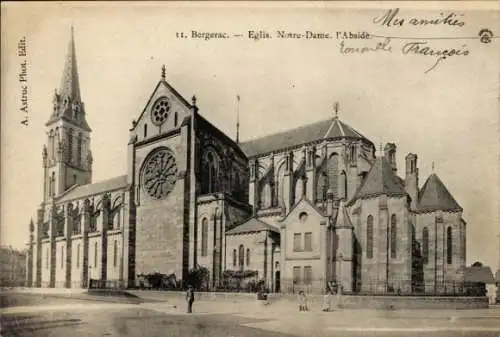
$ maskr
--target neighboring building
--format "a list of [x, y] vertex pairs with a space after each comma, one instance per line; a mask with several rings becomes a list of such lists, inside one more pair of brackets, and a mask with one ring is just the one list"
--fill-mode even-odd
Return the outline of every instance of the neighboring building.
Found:
[[461, 208], [434, 172], [420, 189], [416, 154], [407, 154], [404, 180], [397, 175], [395, 144], [389, 143], [377, 158], [374, 143], [336, 117], [240, 144], [232, 140], [199, 114], [195, 97], [188, 103], [165, 79], [165, 69], [149, 100], [130, 130], [126, 175], [92, 184], [91, 130], [86, 120], [86, 111], [80, 95], [74, 43], [72, 37], [60, 89], [54, 94], [53, 111], [47, 124], [47, 144], [43, 147], [44, 194], [31, 235], [28, 264], [28, 282], [37, 287], [86, 287], [89, 278], [122, 282], [126, 286], [134, 286], [137, 275], [158, 272], [175, 275], [183, 280], [191, 268], [201, 265], [209, 269], [211, 287], [221, 285], [223, 270], [254, 270], [270, 289], [281, 290], [304, 288], [310, 291], [322, 291], [327, 281], [336, 280], [349, 292], [449, 292], [450, 286], [462, 289], [466, 247], [466, 227]]
[[17, 287], [25, 285], [26, 277], [26, 253], [22, 251], [16, 250], [9, 246], [0, 246], [0, 287]]

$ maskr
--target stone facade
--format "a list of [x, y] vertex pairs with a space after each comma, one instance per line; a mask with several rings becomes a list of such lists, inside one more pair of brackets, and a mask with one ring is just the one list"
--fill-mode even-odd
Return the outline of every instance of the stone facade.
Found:
[[303, 289], [309, 292], [322, 292], [329, 281], [336, 281], [346, 293], [461, 293], [466, 250], [466, 224], [462, 217], [462, 209], [434, 172], [420, 188], [416, 154], [407, 154], [404, 178], [397, 176], [396, 144], [388, 143], [378, 155], [372, 142], [337, 117], [243, 143], [236, 143], [202, 116], [194, 96], [189, 102], [167, 82], [164, 67], [160, 80], [130, 129], [126, 175], [92, 184], [91, 130], [86, 120], [86, 111], [80, 95], [74, 41], [72, 36], [60, 90], [54, 94], [53, 111], [47, 123], [47, 142], [43, 149], [44, 190], [36, 221], [31, 223], [27, 263], [27, 282], [34, 287], [88, 287], [89, 279], [106, 281], [108, 286], [135, 286], [138, 275], [151, 273], [174, 274], [178, 280], [184, 280], [191, 269], [202, 265], [209, 270], [209, 286], [216, 289], [224, 283], [224, 270], [251, 271], [271, 290], [288, 292]]

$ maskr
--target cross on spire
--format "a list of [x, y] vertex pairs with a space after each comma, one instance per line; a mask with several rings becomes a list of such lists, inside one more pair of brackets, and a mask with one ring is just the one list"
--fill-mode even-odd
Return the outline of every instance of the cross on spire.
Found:
[[333, 106], [335, 113], [335, 117], [338, 117], [339, 106], [339, 102], [337, 102], [339, 101], [335, 102]]
[[164, 80], [165, 80], [166, 74], [166, 67], [163, 63], [161, 70], [161, 79]]

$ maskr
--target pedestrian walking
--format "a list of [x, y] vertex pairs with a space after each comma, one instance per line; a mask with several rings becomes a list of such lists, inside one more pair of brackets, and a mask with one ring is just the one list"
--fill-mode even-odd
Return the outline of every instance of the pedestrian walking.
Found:
[[307, 299], [305, 294], [304, 291], [300, 290], [298, 294], [298, 301], [299, 311], [308, 311], [307, 303]]
[[186, 295], [187, 305], [188, 305], [187, 309], [187, 313], [192, 313], [192, 307], [194, 300], [194, 291], [192, 286], [190, 285], [189, 284], [188, 289]]
[[332, 299], [333, 295], [333, 288], [331, 284], [329, 283], [326, 288], [323, 303], [323, 311], [327, 312], [331, 310]]

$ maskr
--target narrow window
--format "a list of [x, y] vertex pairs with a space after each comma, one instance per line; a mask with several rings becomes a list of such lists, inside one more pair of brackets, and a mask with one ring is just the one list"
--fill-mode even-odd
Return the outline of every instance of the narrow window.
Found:
[[94, 246], [94, 267], [97, 268], [98, 254], [98, 243], [96, 242]]
[[174, 126], [177, 127], [178, 125], [178, 114], [179, 113], [175, 112], [174, 117]]
[[237, 263], [237, 253], [236, 249], [233, 249], [233, 267], [236, 267]]
[[301, 267], [299, 266], [294, 266], [293, 269], [293, 283], [295, 284], [299, 284], [300, 282]]
[[310, 266], [305, 266], [304, 269], [304, 284], [310, 285], [311, 283], [312, 285], [312, 267]]
[[71, 164], [73, 161], [73, 130], [71, 129], [69, 129], [68, 136], [68, 160]]
[[79, 268], [80, 264], [80, 244], [77, 244], [77, 254], [76, 265], [77, 269]]
[[429, 251], [429, 232], [427, 228], [425, 227], [423, 230], [423, 242], [422, 247], [423, 263], [426, 264], [428, 263]]
[[301, 233], [294, 233], [293, 247], [293, 251], [300, 251], [301, 249]]
[[75, 185], [77, 181], [77, 175], [75, 174], [73, 174], [73, 185]]
[[374, 258], [373, 257], [373, 216], [369, 215], [367, 219], [366, 240], [366, 255], [368, 259]]
[[452, 229], [453, 228], [449, 227], [447, 229], [447, 264], [452, 264], [452, 243], [453, 245], [452, 238]]
[[113, 266], [116, 267], [117, 263], [117, 240], [114, 240], [113, 247]]
[[148, 137], [147, 136], [147, 124], [144, 124], [144, 138]]
[[82, 153], [82, 135], [83, 134], [79, 133], [77, 141], [77, 165], [81, 165]]
[[307, 251], [312, 251], [312, 233], [310, 232], [308, 232], [304, 234], [304, 250]]
[[205, 217], [202, 221], [202, 234], [201, 251], [201, 255], [203, 256], [207, 256], [208, 254], [208, 219], [206, 218]]
[[60, 263], [60, 267], [63, 268], [64, 266], [64, 246], [61, 246], [60, 252], [61, 250], [60, 256], [61, 254]]
[[391, 258], [394, 259], [396, 258], [397, 254], [397, 221], [396, 216], [394, 213], [391, 217], [391, 226], [390, 230], [391, 236], [391, 247], [390, 245], [391, 253]]
[[244, 247], [245, 246], [241, 245], [239, 247], [239, 267], [242, 268], [244, 267]]

